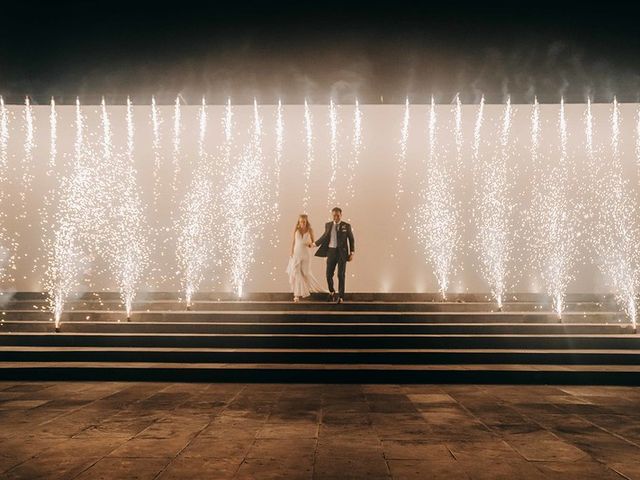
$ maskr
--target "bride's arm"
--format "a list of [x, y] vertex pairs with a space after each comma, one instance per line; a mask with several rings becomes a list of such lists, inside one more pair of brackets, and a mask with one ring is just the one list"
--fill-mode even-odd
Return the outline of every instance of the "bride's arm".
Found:
[[310, 228], [309, 231], [310, 235], [311, 245], [309, 246], [313, 246], [315, 240], [314, 239], [314, 234], [313, 229]]
[[295, 241], [296, 231], [294, 230], [293, 234], [293, 238], [292, 243], [290, 256], [292, 257], [294, 252]]

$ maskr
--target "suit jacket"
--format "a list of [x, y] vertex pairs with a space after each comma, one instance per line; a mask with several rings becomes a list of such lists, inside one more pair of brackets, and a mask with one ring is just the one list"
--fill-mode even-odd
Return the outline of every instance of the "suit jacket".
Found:
[[[337, 248], [340, 257], [346, 260], [351, 252], [355, 250], [355, 243], [351, 225], [341, 220], [337, 227]], [[334, 222], [332, 221], [325, 224], [325, 230], [323, 235], [315, 241], [315, 244], [320, 246], [314, 256], [323, 257], [327, 257], [328, 253], [329, 245], [331, 238], [331, 232]]]

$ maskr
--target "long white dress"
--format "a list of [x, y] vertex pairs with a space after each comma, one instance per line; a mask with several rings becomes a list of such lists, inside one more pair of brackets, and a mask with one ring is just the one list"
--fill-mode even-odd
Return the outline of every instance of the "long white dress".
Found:
[[315, 278], [311, 272], [310, 268], [311, 254], [312, 249], [307, 246], [311, 241], [310, 233], [308, 231], [303, 235], [296, 229], [293, 254], [290, 258], [287, 268], [287, 272], [290, 284], [294, 297], [307, 297], [313, 292], [327, 292]]

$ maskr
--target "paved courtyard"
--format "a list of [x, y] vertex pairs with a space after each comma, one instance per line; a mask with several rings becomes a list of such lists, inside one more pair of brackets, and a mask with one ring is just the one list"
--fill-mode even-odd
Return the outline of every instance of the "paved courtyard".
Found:
[[0, 382], [0, 477], [4, 479], [175, 479], [179, 478], [200, 479], [448, 479], [640, 479], [640, 388], [602, 387], [446, 385], [335, 385], [112, 383], [26, 383]]

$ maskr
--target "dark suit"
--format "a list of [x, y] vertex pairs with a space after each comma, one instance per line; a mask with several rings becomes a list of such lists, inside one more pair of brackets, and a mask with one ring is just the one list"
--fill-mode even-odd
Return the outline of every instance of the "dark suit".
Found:
[[336, 248], [329, 248], [334, 221], [325, 224], [325, 231], [323, 235], [314, 242], [319, 247], [315, 255], [319, 257], [327, 257], [327, 262], [326, 275], [329, 292], [335, 292], [333, 279], [336, 267], [337, 266], [338, 270], [339, 297], [344, 299], [346, 265], [349, 255], [355, 251], [355, 243], [351, 225], [342, 221], [336, 226]]

